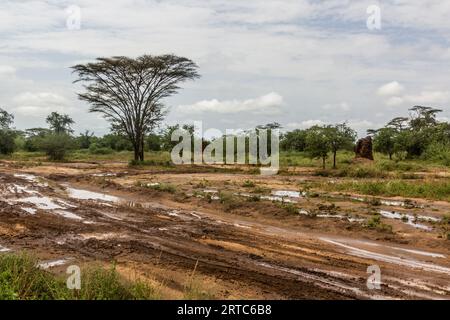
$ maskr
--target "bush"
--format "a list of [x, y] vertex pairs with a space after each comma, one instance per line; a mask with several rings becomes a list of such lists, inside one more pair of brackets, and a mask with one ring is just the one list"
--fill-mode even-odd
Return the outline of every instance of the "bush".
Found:
[[382, 223], [380, 215], [375, 215], [367, 221], [366, 226], [367, 228], [377, 230], [383, 232], [393, 233], [392, 232], [392, 226], [388, 225], [389, 224]]
[[450, 145], [438, 142], [432, 142], [426, 149], [422, 156], [423, 159], [428, 160], [442, 164], [446, 166], [450, 166]]
[[255, 183], [253, 181], [247, 180], [243, 183], [243, 185], [242, 186], [246, 188], [251, 188], [255, 187]]
[[15, 131], [9, 130], [0, 130], [0, 154], [8, 155], [13, 153], [15, 151], [16, 147], [15, 141], [16, 135]]
[[40, 147], [46, 154], [50, 160], [60, 161], [64, 159], [66, 155], [69, 150], [73, 149], [74, 145], [74, 141], [73, 141], [72, 137], [66, 134], [49, 134], [42, 138], [40, 142]]
[[90, 145], [89, 149], [89, 153], [91, 154], [100, 155], [104, 155], [111, 154], [114, 152], [111, 148], [107, 147], [102, 147], [95, 143], [94, 143]]

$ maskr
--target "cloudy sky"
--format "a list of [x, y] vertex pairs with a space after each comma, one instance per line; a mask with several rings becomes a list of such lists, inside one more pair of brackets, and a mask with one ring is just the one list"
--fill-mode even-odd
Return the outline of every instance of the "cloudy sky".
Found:
[[[71, 83], [75, 79], [68, 67], [77, 63], [90, 61], [100, 56], [155, 54], [172, 53], [190, 58], [200, 66], [201, 79], [184, 85], [181, 93], [165, 101], [170, 111], [165, 123], [204, 121], [204, 128], [237, 129], [277, 121], [287, 129], [302, 128], [315, 124], [346, 121], [363, 135], [366, 129], [380, 127], [394, 116], [405, 115], [409, 107], [420, 104], [443, 108], [442, 118], [450, 118], [450, 1], [430, 0], [210, 0], [45, 0], [1, 0], [0, 8], [0, 106], [16, 115], [15, 127], [22, 129], [45, 125], [45, 116], [52, 111], [67, 113], [75, 119], [77, 132], [88, 130], [101, 134], [108, 132], [108, 125], [99, 115], [87, 113], [88, 105], [77, 100], [76, 93], [80, 87]], [[366, 12], [373, 4], [381, 8], [381, 29], [368, 28], [367, 21], [375, 11]], [[81, 11], [80, 29], [77, 23], [77, 7]]]

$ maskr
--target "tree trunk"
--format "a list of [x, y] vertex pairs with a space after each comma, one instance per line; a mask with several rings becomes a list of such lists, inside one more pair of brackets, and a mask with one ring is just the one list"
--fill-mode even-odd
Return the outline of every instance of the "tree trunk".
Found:
[[389, 159], [392, 160], [392, 153], [389, 153]]
[[141, 138], [140, 149], [140, 161], [144, 161], [144, 137]]
[[134, 153], [134, 159], [135, 161], [139, 161], [139, 149], [137, 145], [135, 144], [133, 145]]
[[323, 163], [323, 169], [327, 168], [326, 167], [326, 163], [325, 165], [326, 158], [324, 157], [322, 157]]
[[337, 152], [335, 151], [334, 150], [333, 157], [333, 169], [336, 169], [336, 156]]

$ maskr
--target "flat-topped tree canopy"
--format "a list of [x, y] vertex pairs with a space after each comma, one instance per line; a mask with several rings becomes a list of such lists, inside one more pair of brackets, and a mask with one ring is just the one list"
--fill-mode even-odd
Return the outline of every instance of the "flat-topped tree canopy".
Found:
[[197, 71], [198, 67], [194, 62], [186, 58], [173, 55], [162, 55], [156, 56], [144, 55], [135, 59], [121, 56], [109, 58], [98, 58], [94, 63], [80, 64], [72, 67], [74, 73], [78, 74], [78, 78], [75, 82], [83, 82], [85, 91], [78, 94], [80, 100], [87, 101], [90, 105], [90, 112], [101, 112], [107, 120], [111, 122], [113, 129], [127, 135], [133, 145], [135, 153], [135, 160], [144, 160], [144, 137], [161, 121], [167, 113], [162, 100], [178, 92], [180, 83], [189, 80], [193, 80], [200, 77]]

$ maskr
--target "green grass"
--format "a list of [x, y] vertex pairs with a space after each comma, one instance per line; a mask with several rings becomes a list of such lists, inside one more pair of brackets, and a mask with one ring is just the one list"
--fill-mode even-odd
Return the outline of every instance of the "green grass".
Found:
[[382, 222], [381, 220], [381, 216], [380, 215], [376, 215], [372, 217], [367, 221], [366, 226], [367, 228], [375, 230], [382, 232], [392, 233], [392, 226], [389, 225]]
[[171, 184], [166, 183], [152, 184], [145, 183], [139, 182], [139, 186], [150, 189], [162, 192], [172, 193], [172, 194], [176, 193], [176, 186]]
[[[288, 171], [288, 167], [303, 167], [315, 169], [315, 175], [319, 176], [330, 177], [373, 178], [395, 178], [399, 179], [412, 180], [420, 178], [415, 172], [425, 172], [448, 171], [448, 167], [444, 166], [438, 162], [434, 162], [421, 159], [407, 160], [397, 161], [389, 160], [386, 155], [375, 153], [375, 161], [359, 163], [354, 161], [354, 153], [347, 151], [338, 152], [337, 157], [337, 169], [332, 169], [332, 157], [327, 158], [326, 169], [322, 171], [321, 164], [321, 160], [315, 159], [310, 159], [305, 152], [288, 151], [290, 152], [280, 152], [280, 174], [286, 174], [287, 175], [296, 174], [295, 171]], [[76, 150], [69, 153], [64, 161], [67, 162], [99, 162], [114, 161], [127, 163], [131, 166], [138, 167], [148, 167], [155, 166], [169, 168], [174, 166], [171, 161], [170, 153], [165, 151], [153, 152], [145, 152], [145, 162], [133, 161], [134, 153], [129, 151], [115, 152], [104, 154], [93, 154], [87, 150]], [[42, 152], [29, 152], [19, 151], [9, 156], [0, 156], [0, 159], [17, 161], [21, 162], [38, 165], [48, 161], [46, 155]], [[234, 168], [230, 166], [221, 168], [217, 167], [213, 168], [214, 172], [241, 172], [240, 168]], [[259, 169], [257, 167], [245, 172], [252, 174], [259, 174]], [[208, 167], [200, 167], [203, 170]], [[189, 169], [183, 166], [184, 170]], [[193, 167], [192, 170], [199, 170]]]
[[351, 192], [374, 196], [397, 196], [415, 198], [423, 198], [437, 200], [445, 200], [450, 201], [450, 181], [429, 180], [425, 181], [386, 180], [379, 180], [375, 181], [353, 181], [341, 182], [333, 184], [322, 184], [320, 187], [328, 191]]
[[253, 188], [255, 187], [255, 183], [254, 182], [250, 180], [246, 180], [243, 184], [242, 186], [246, 188]]
[[159, 296], [156, 290], [148, 285], [140, 281], [132, 282], [121, 278], [114, 268], [106, 269], [99, 267], [91, 267], [81, 271], [81, 290], [71, 290], [67, 288], [64, 278], [56, 276], [48, 272], [37, 267], [38, 260], [24, 253], [17, 254], [0, 254], [0, 300], [65, 300], [69, 299], [80, 300], [127, 300], [150, 299], [157, 299]]

